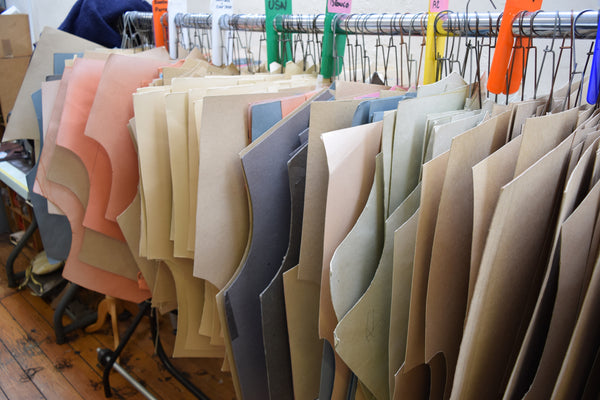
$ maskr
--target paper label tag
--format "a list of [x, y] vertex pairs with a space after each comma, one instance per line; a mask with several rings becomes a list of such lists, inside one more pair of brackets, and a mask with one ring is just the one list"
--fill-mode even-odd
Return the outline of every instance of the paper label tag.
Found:
[[352, 0], [328, 0], [327, 7], [327, 11], [333, 13], [342, 13], [347, 14], [351, 12], [351, 10]]
[[429, 11], [432, 12], [439, 12], [443, 11], [448, 10], [449, 6], [449, 0], [430, 0], [430, 6]]
[[267, 10], [271, 11], [275, 11], [288, 10], [288, 0], [269, 0], [266, 2]]
[[186, 29], [182, 29], [181, 34], [182, 38], [178, 38], [178, 33], [175, 24], [175, 16], [179, 13], [187, 13], [187, 0], [170, 0], [168, 4], [168, 24], [169, 36], [168, 34], [169, 42], [169, 51], [171, 58], [176, 59], [178, 50], [177, 45], [178, 39], [180, 39], [187, 45], [188, 41], [189, 43], [188, 30]]
[[165, 46], [165, 35], [164, 28], [161, 22], [161, 18], [168, 10], [168, 0], [153, 0], [152, 4], [153, 12], [153, 21], [155, 41], [155, 47]]
[[292, 56], [290, 47], [284, 44], [286, 40], [291, 40], [291, 34], [283, 34], [280, 36], [273, 26], [273, 22], [277, 15], [292, 13], [292, 0], [265, 0], [265, 20], [266, 26], [265, 26], [267, 46], [267, 65], [270, 65], [274, 62], [284, 65]]
[[231, 0], [212, 0], [211, 3], [210, 8], [212, 13], [219, 13], [217, 12], [228, 13], [227, 10], [232, 10], [233, 6]]
[[[231, 31], [226, 31], [222, 38], [220, 27], [218, 22], [221, 16], [227, 14], [231, 15], [233, 12], [233, 0], [211, 0], [210, 6], [210, 10], [213, 15], [211, 32], [212, 46], [211, 55], [212, 53], [212, 63], [217, 66], [226, 65], [230, 64], [233, 60], [233, 35]], [[223, 52], [222, 46], [225, 47], [225, 51]]]

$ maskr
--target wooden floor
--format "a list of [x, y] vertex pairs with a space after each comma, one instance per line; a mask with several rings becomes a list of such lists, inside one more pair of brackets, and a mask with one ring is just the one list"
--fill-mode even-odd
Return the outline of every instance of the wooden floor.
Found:
[[[96, 348], [113, 348], [113, 338], [107, 322], [104, 329], [93, 334], [78, 331], [69, 335], [69, 342], [60, 346], [56, 342], [52, 325], [53, 310], [42, 298], [31, 295], [27, 289], [19, 292], [7, 287], [4, 269], [0, 269], [0, 400], [43, 399], [83, 399], [88, 400], [105, 398], [102, 385], [101, 370], [97, 361]], [[158, 399], [193, 399], [192, 395], [165, 370], [154, 351], [149, 329], [149, 319], [145, 317], [122, 355], [120, 363]], [[171, 359], [174, 365], [211, 399], [228, 400], [235, 398], [230, 374], [220, 371], [222, 359]], [[111, 375], [111, 385], [113, 389], [113, 399], [145, 399], [124, 378], [114, 371]], [[172, 348], [173, 336], [168, 319], [163, 317], [161, 321], [161, 334], [165, 350], [169, 355]], [[3, 267], [12, 248], [7, 240], [0, 240], [0, 262]], [[21, 269], [28, 265], [31, 252], [18, 257], [16, 269]], [[126, 329], [130, 321], [119, 323], [121, 333]], [[135, 311], [136, 306], [128, 303], [127, 308]]]

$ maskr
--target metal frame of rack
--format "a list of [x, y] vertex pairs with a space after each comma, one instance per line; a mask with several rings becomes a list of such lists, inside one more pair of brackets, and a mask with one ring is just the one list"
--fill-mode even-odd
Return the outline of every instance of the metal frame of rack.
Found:
[[[577, 39], [595, 39], [600, 11], [596, 10], [584, 10], [575, 12], [554, 12], [542, 11], [521, 13], [513, 22], [513, 34], [517, 36], [527, 36], [535, 38], [546, 38], [571, 36]], [[390, 35], [410, 34], [420, 36], [425, 35], [429, 16], [425, 13], [384, 13], [382, 14], [356, 14], [340, 15], [332, 21], [338, 34]], [[496, 36], [502, 19], [502, 14], [497, 12], [485, 12], [459, 13], [451, 11], [443, 11], [436, 16], [436, 34], [441, 35], [486, 36]], [[278, 33], [323, 33], [325, 29], [325, 14], [299, 14], [297, 15], [278, 15], [272, 23]], [[222, 16], [219, 21], [220, 29], [262, 32], [265, 28], [265, 16], [254, 14], [235, 14]], [[195, 29], [210, 29], [213, 23], [211, 14], [176, 14], [175, 19], [176, 27]]]

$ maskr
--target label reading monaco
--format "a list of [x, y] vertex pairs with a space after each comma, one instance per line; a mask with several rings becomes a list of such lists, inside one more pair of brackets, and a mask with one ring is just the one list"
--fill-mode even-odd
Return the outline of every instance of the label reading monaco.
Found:
[[328, 0], [328, 10], [329, 12], [338, 13], [350, 13], [352, 1], [350, 0]]
[[287, 0], [269, 0], [268, 3], [268, 9], [271, 10], [283, 10], [287, 9]]

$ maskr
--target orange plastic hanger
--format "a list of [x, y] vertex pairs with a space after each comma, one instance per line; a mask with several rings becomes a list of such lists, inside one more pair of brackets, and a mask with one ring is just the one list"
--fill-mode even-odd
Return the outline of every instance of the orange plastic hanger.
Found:
[[[523, 49], [529, 46], [529, 38], [523, 38], [523, 45], [519, 50], [513, 51], [513, 47], [514, 37], [512, 31], [512, 23], [515, 17], [522, 11], [536, 11], [540, 9], [542, 4], [542, 0], [507, 0], [504, 10], [491, 67], [487, 86], [488, 90], [493, 93], [498, 94], [502, 93], [507, 94], [513, 93], [517, 91], [520, 85], [523, 71], [524, 53]], [[507, 79], [510, 83], [507, 93]], [[507, 78], [509, 73], [511, 74], [510, 79]], [[514, 58], [513, 62], [510, 58]], [[511, 68], [508, 67], [512, 64]]]

